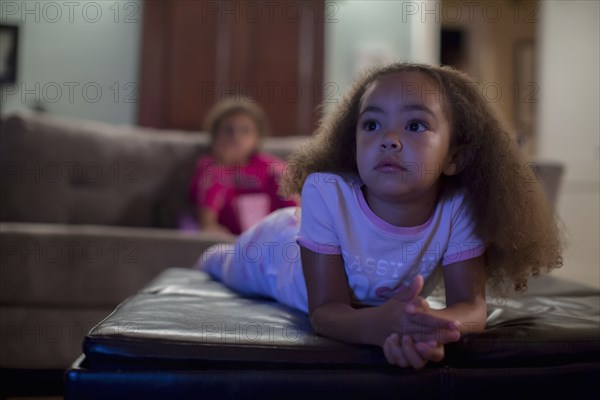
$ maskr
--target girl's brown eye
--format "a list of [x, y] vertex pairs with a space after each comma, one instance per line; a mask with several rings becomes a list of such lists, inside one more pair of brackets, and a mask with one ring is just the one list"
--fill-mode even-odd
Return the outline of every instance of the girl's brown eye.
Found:
[[373, 120], [368, 120], [363, 123], [363, 129], [367, 130], [368, 131], [372, 131], [377, 129], [377, 122]]
[[[412, 121], [407, 124], [406, 129], [413, 132], [422, 132], [428, 129], [428, 128], [423, 122], [417, 121]], [[422, 129], [418, 129], [421, 127], [422, 127]]]

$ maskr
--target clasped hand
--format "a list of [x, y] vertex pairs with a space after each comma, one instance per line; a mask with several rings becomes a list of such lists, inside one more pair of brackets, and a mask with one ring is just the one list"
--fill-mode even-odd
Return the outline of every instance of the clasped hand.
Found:
[[422, 275], [417, 275], [409, 287], [405, 288], [385, 303], [382, 307], [388, 308], [393, 319], [392, 332], [383, 342], [382, 347], [386, 358], [389, 363], [403, 367], [411, 366], [416, 369], [420, 369], [430, 360], [438, 362], [444, 358], [444, 344], [460, 340], [460, 333], [457, 321], [442, 318], [433, 314], [427, 301], [419, 295], [423, 287], [423, 279]]

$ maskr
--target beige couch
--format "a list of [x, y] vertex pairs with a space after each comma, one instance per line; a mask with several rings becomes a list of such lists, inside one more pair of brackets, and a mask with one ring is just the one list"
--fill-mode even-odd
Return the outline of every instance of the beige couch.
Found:
[[[204, 248], [216, 242], [234, 240], [235, 236], [184, 232], [176, 230], [179, 214], [191, 208], [187, 201], [187, 189], [197, 158], [208, 150], [208, 134], [170, 131], [112, 125], [28, 112], [10, 114], [2, 122], [0, 149], [0, 258], [0, 368], [64, 369], [81, 353], [82, 339], [90, 328], [111, 312], [118, 303], [136, 292], [162, 270], [171, 267], [191, 267]], [[284, 158], [307, 137], [265, 138], [263, 149]]]

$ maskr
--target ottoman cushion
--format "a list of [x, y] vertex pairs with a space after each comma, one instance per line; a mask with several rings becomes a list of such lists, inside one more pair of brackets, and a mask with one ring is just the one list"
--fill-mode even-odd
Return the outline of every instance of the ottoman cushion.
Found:
[[[149, 359], [190, 364], [221, 361], [236, 362], [348, 365], [387, 365], [380, 347], [352, 345], [315, 335], [305, 314], [266, 298], [251, 298], [237, 294], [202, 272], [173, 268], [164, 272], [140, 292], [123, 303], [108, 317], [90, 331], [84, 342], [84, 352], [89, 362], [111, 359]], [[430, 363], [426, 366], [481, 367], [546, 366], [577, 362], [600, 362], [600, 294], [597, 290], [548, 276], [533, 279], [528, 292], [509, 298], [505, 303], [489, 300], [486, 329], [483, 333], [463, 335], [460, 341], [446, 345], [446, 357], [439, 363]], [[427, 298], [432, 305], [443, 306], [445, 301], [437, 291]]]

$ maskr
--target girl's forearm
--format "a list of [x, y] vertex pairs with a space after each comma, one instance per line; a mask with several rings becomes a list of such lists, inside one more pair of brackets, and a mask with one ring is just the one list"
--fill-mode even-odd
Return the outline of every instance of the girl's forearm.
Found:
[[[350, 343], [375, 345], [382, 346], [386, 339], [391, 333], [395, 332], [401, 335], [415, 333], [421, 328], [425, 332], [430, 331], [431, 327], [421, 327], [414, 323], [399, 323], [399, 316], [385, 305], [361, 308], [357, 309], [348, 304], [342, 303], [326, 303], [314, 310], [310, 318], [311, 325], [318, 334], [338, 340]], [[442, 310], [430, 310], [431, 314], [443, 320], [450, 320], [459, 322], [459, 329], [461, 334], [482, 332], [485, 328], [486, 316], [486, 305], [473, 304], [464, 302], [455, 304]], [[436, 335], [442, 335], [439, 340], [447, 341], [448, 331], [440, 324]]]
[[217, 212], [211, 209], [199, 207], [198, 214], [199, 222], [201, 229], [209, 231], [216, 231], [220, 232], [231, 233], [229, 229], [218, 222], [218, 217]]
[[459, 328], [461, 335], [476, 333], [480, 333], [484, 331], [487, 318], [487, 306], [484, 300], [475, 303], [465, 302], [458, 302], [446, 308], [436, 310], [432, 309], [431, 312], [439, 317], [458, 321], [460, 324]]
[[361, 344], [382, 345], [389, 332], [384, 332], [379, 321], [379, 318], [381, 313], [379, 307], [368, 307], [356, 309], [347, 304], [341, 303], [327, 303], [314, 310], [310, 319], [313, 329], [319, 334], [334, 339], [350, 343]]

